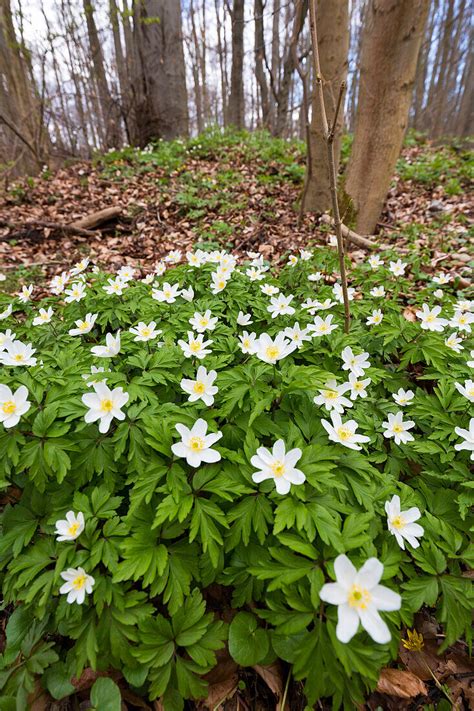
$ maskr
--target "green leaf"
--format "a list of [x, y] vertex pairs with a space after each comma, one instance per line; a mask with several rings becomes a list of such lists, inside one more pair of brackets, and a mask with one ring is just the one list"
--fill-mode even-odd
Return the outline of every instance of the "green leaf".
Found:
[[253, 666], [263, 660], [269, 651], [269, 637], [267, 631], [258, 626], [258, 619], [253, 615], [246, 612], [239, 612], [232, 621], [229, 628], [229, 651], [233, 659], [241, 666]]
[[113, 680], [107, 677], [99, 677], [94, 683], [91, 690], [91, 701], [94, 707], [99, 711], [121, 711], [121, 703], [122, 705], [120, 689]]

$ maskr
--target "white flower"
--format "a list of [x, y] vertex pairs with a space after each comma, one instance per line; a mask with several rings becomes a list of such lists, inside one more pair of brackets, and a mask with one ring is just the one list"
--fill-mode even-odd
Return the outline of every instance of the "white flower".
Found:
[[273, 364], [287, 356], [295, 350], [295, 344], [285, 338], [284, 332], [279, 332], [274, 340], [266, 333], [261, 334], [260, 337], [255, 341], [256, 348], [255, 355], [261, 360], [268, 363]]
[[186, 254], [186, 258], [188, 262], [189, 265], [193, 267], [201, 267], [203, 263], [203, 259], [202, 258], [198, 253], [192, 252], [187, 252]]
[[436, 289], [435, 291], [434, 289], [433, 295], [438, 299], [440, 299], [444, 297], [444, 292], [440, 289]]
[[295, 310], [290, 304], [294, 297], [293, 295], [285, 296], [282, 293], [277, 296], [272, 296], [270, 300], [271, 302], [269, 306], [268, 305], [267, 310], [271, 315], [273, 319], [280, 315], [291, 315], [295, 313]]
[[259, 286], [262, 292], [266, 295], [271, 296], [279, 293], [279, 288], [273, 285], [267, 283]]
[[82, 567], [78, 567], [77, 569], [69, 568], [60, 574], [62, 579], [66, 581], [61, 587], [59, 591], [62, 594], [67, 594], [67, 602], [70, 604], [75, 602], [78, 604], [82, 604], [85, 599], [85, 595], [91, 593], [95, 582], [94, 578], [86, 573]]
[[337, 237], [334, 235], [329, 235], [328, 240], [328, 245], [333, 247], [337, 247], [338, 245]]
[[86, 334], [90, 332], [94, 326], [95, 323], [98, 316], [98, 314], [87, 313], [84, 319], [79, 319], [75, 321], [76, 327], [78, 328], [73, 328], [68, 331], [69, 335], [73, 336]]
[[173, 250], [169, 252], [169, 254], [163, 259], [167, 262], [171, 264], [175, 264], [179, 263], [182, 257], [182, 252], [179, 250]]
[[116, 355], [120, 352], [121, 342], [120, 333], [119, 329], [114, 337], [113, 334], [109, 333], [106, 334], [106, 346], [95, 346], [91, 348], [91, 352], [98, 357], [112, 357]]
[[154, 274], [150, 273], [151, 274], [148, 274], [142, 279], [141, 280], [143, 283], [148, 284], [152, 283], [154, 280]]
[[90, 380], [91, 375], [95, 375], [95, 374], [107, 372], [111, 372], [110, 369], [105, 369], [105, 367], [98, 367], [91, 365], [90, 373], [82, 375], [83, 379], [88, 381], [87, 383], [90, 387], [99, 382], [106, 382], [107, 378], [96, 379]]
[[18, 295], [19, 299], [22, 303], [26, 303], [30, 301], [31, 297], [34, 287], [31, 283], [28, 287], [24, 286], [22, 288]]
[[474, 308], [474, 300], [459, 300], [455, 305], [455, 309], [457, 310], [464, 311], [472, 311]]
[[25, 344], [18, 340], [17, 340], [7, 346], [5, 351], [0, 353], [0, 362], [7, 366], [34, 366], [37, 362], [37, 358], [32, 356], [36, 351], [36, 349], [32, 348], [32, 343]]
[[6, 280], [6, 275], [4, 273], [0, 273], [0, 282], [2, 282]]
[[471, 402], [474, 403], [474, 381], [470, 379], [469, 380], [465, 380], [464, 385], [456, 382], [454, 384], [459, 393], [466, 398]]
[[166, 265], [162, 262], [161, 261], [156, 264], [154, 269], [154, 273], [159, 276], [163, 275], [166, 271]]
[[308, 250], [300, 249], [300, 257], [303, 261], [307, 261], [311, 259], [312, 255], [312, 251]]
[[297, 264], [298, 260], [298, 257], [295, 255], [289, 255], [288, 260], [288, 265], [292, 267], [293, 267]]
[[182, 379], [180, 383], [181, 388], [187, 393], [189, 394], [188, 402], [194, 402], [201, 399], [207, 406], [211, 406], [214, 402], [214, 395], [218, 392], [218, 388], [213, 384], [217, 376], [217, 372], [214, 370], [207, 372], [207, 369], [203, 366], [199, 366], [196, 376], [196, 380]]
[[155, 339], [157, 337], [162, 333], [162, 330], [156, 328], [156, 321], [152, 321], [148, 324], [143, 322], [139, 322], [137, 326], [129, 329], [130, 333], [135, 336], [134, 341], [139, 342], [144, 342]]
[[86, 270], [88, 265], [89, 265], [90, 260], [88, 258], [84, 258], [84, 259], [77, 263], [70, 271], [71, 276], [74, 276]]
[[370, 377], [360, 381], [354, 373], [349, 373], [349, 386], [351, 391], [350, 394], [351, 399], [354, 400], [358, 397], [365, 398], [367, 397], [367, 393], [366, 389], [368, 385], [372, 382]]
[[265, 276], [261, 267], [252, 267], [247, 269], [245, 273], [249, 278], [252, 281], [258, 281], [262, 280], [266, 277]]
[[224, 276], [220, 276], [218, 272], [213, 272], [211, 276], [211, 292], [214, 294], [220, 293], [222, 291], [226, 288], [228, 280]]
[[368, 262], [370, 266], [373, 270], [378, 268], [378, 267], [383, 265], [385, 263], [380, 259], [379, 255], [373, 255], [369, 257]]
[[309, 275], [308, 276], [308, 280], [312, 282], [318, 282], [322, 280], [323, 276], [321, 272], [316, 272]]
[[12, 312], [13, 307], [12, 304], [9, 304], [6, 309], [2, 312], [0, 314], [0, 320], [4, 320], [10, 316]]
[[193, 288], [194, 287], [190, 286], [187, 288], [183, 288], [181, 291], [181, 297], [185, 299], [186, 301], [191, 302], [193, 301], [195, 293]]
[[380, 309], [376, 309], [375, 311], [374, 309], [371, 316], [367, 318], [366, 323], [368, 325], [378, 325], [382, 322], [383, 318], [383, 313]]
[[453, 327], [461, 331], [466, 331], [467, 333], [471, 333], [471, 324], [474, 323], [474, 314], [466, 311], [457, 310], [454, 315], [449, 322], [449, 326]]
[[320, 316], [315, 316], [314, 323], [308, 325], [308, 329], [313, 335], [313, 337], [326, 335], [330, 333], [334, 330], [338, 328], [338, 324], [332, 324], [333, 315], [331, 314], [322, 319]]
[[275, 487], [278, 494], [286, 494], [290, 491], [291, 485], [298, 485], [303, 484], [306, 479], [304, 473], [300, 470], [295, 468], [295, 465], [301, 457], [303, 452], [298, 448], [291, 449], [287, 453], [284, 441], [281, 438], [274, 443], [271, 453], [266, 447], [259, 447], [256, 454], [252, 456], [251, 463], [258, 471], [252, 474], [252, 479], [256, 484], [268, 479], [273, 479], [275, 483]]
[[447, 347], [451, 349], [457, 353], [460, 353], [463, 349], [462, 343], [462, 339], [458, 337], [458, 333], [454, 332], [447, 338], [446, 338], [444, 342]]
[[32, 325], [35, 326], [50, 323], [53, 315], [53, 308], [49, 307], [47, 310], [43, 308], [39, 308], [39, 315], [33, 319]]
[[110, 278], [108, 280], [108, 285], [104, 286], [103, 289], [106, 293], [110, 295], [114, 294], [118, 295], [122, 295], [124, 290], [128, 287], [128, 283], [124, 280], [123, 281], [118, 275], [115, 280]]
[[246, 314], [245, 314], [241, 311], [239, 311], [237, 318], [237, 324], [241, 326], [245, 326], [249, 325], [253, 323], [252, 319], [252, 315], [248, 313]]
[[413, 435], [408, 430], [412, 429], [415, 425], [415, 421], [403, 421], [403, 411], [399, 411], [395, 414], [388, 414], [388, 421], [382, 423], [382, 427], [386, 430], [382, 433], [385, 438], [394, 438], [395, 443], [398, 445], [407, 443], [414, 440]]
[[471, 451], [471, 460], [474, 460], [474, 417], [470, 419], [469, 430], [464, 429], [459, 427], [455, 427], [455, 432], [457, 435], [465, 440], [464, 442], [455, 444], [453, 448], [457, 451], [466, 450]]
[[196, 336], [193, 332], [189, 331], [187, 332], [188, 338], [188, 342], [179, 339], [178, 344], [181, 348], [185, 357], [190, 358], [195, 357], [202, 360], [208, 354], [212, 353], [211, 349], [206, 348], [214, 342], [211, 340], [204, 341], [203, 333]]
[[180, 293], [180, 289], [179, 284], [174, 284], [172, 285], [165, 281], [161, 289], [155, 288], [152, 291], [152, 298], [160, 302], [165, 302], [171, 304], [175, 302]]
[[18, 424], [20, 417], [30, 409], [31, 403], [27, 400], [28, 396], [28, 389], [23, 384], [13, 393], [9, 387], [0, 383], [0, 421], [6, 429]]
[[394, 401], [400, 406], [407, 406], [411, 405], [414, 398], [414, 393], [411, 389], [406, 391], [401, 387], [396, 394], [395, 392], [392, 396]]
[[[330, 308], [335, 305], [336, 305], [336, 302], [332, 301], [332, 300], [328, 298], [321, 302], [316, 302], [315, 310], [326, 310]], [[311, 314], [311, 309], [310, 312]]]
[[421, 329], [439, 332], [443, 331], [445, 326], [448, 325], [448, 320], [443, 318], [438, 318], [441, 311], [441, 306], [435, 306], [431, 310], [427, 304], [422, 304], [422, 310], [416, 312], [416, 316], [421, 320]]
[[331, 423], [324, 419], [320, 420], [328, 435], [330, 440], [355, 450], [361, 450], [359, 443], [366, 443], [371, 439], [364, 435], [355, 434], [359, 424], [354, 420], [350, 420], [342, 422], [340, 414], [333, 411], [331, 414]]
[[346, 383], [339, 385], [337, 384], [336, 380], [330, 380], [325, 383], [324, 388], [319, 390], [320, 395], [314, 397], [313, 399], [314, 403], [321, 406], [324, 405], [328, 411], [334, 410], [336, 412], [342, 414], [345, 408], [350, 408], [354, 405], [348, 398], [344, 397], [344, 393], [351, 387]]
[[391, 638], [389, 628], [379, 614], [379, 610], [384, 611], [394, 611], [401, 608], [401, 596], [379, 583], [383, 573], [383, 564], [375, 558], [369, 558], [358, 571], [346, 555], [340, 554], [334, 562], [334, 570], [337, 582], [324, 584], [319, 593], [321, 600], [338, 606], [338, 622], [336, 630], [336, 635], [339, 641], [343, 643], [349, 642], [357, 632], [360, 623], [374, 641], [380, 644], [388, 643]]
[[7, 349], [14, 341], [17, 335], [10, 330], [12, 329], [7, 329], [4, 333], [0, 332], [0, 352]]
[[376, 286], [370, 290], [370, 293], [373, 297], [377, 298], [384, 297], [386, 293], [385, 290], [384, 286]]
[[94, 393], [87, 393], [82, 396], [82, 401], [85, 406], [89, 408], [85, 415], [85, 422], [90, 423], [100, 420], [99, 425], [99, 432], [103, 434], [109, 430], [112, 420], [115, 418], [121, 421], [125, 419], [125, 413], [120, 409], [129, 401], [129, 394], [123, 391], [121, 387], [110, 390], [104, 381], [93, 384]]
[[437, 276], [433, 276], [433, 282], [442, 285], [448, 284], [452, 279], [450, 275], [443, 272], [439, 272], [441, 273]]
[[354, 354], [351, 348], [347, 346], [342, 350], [341, 356], [343, 363], [342, 369], [351, 371], [355, 375], [359, 377], [364, 375], [367, 368], [370, 367], [370, 363], [368, 359], [369, 353], [365, 352], [358, 355]]
[[414, 548], [418, 548], [420, 544], [417, 539], [423, 535], [424, 531], [423, 527], [415, 523], [421, 516], [420, 510], [415, 506], [405, 511], [401, 511], [400, 503], [400, 499], [398, 495], [394, 495], [393, 498], [385, 503], [385, 509], [387, 516], [388, 529], [395, 537], [399, 546], [403, 551], [405, 548], [405, 540]]
[[290, 339], [298, 348], [302, 348], [304, 341], [311, 341], [312, 336], [310, 334], [308, 328], [300, 329], [299, 322], [295, 322], [295, 324], [291, 327], [287, 327], [284, 331], [284, 335]]
[[66, 303], [78, 302], [83, 299], [86, 295], [86, 285], [81, 282], [77, 282], [72, 284], [70, 289], [65, 290], [66, 295], [65, 300]]
[[203, 333], [207, 330], [211, 331], [215, 329], [218, 319], [217, 317], [212, 317], [211, 311], [209, 309], [203, 314], [195, 312], [193, 317], [189, 319], [190, 326], [199, 333]]
[[49, 283], [49, 287], [52, 293], [58, 295], [63, 293], [65, 287], [69, 280], [69, 274], [66, 272], [62, 272], [62, 274], [58, 274], [54, 277], [53, 277]]
[[55, 533], [57, 537], [57, 542], [68, 541], [72, 541], [78, 538], [83, 531], [85, 526], [84, 516], [82, 512], [78, 512], [77, 517], [73, 511], [67, 511], [65, 520], [58, 520], [55, 525], [56, 529]]
[[[340, 303], [344, 303], [343, 290], [342, 285], [335, 283], [333, 287], [333, 292], [335, 300]], [[347, 288], [348, 301], [352, 301], [354, 297], [355, 292], [355, 288]]]
[[133, 280], [136, 272], [136, 269], [131, 266], [122, 266], [117, 273], [117, 277], [122, 281], [129, 281]]
[[389, 270], [396, 276], [402, 276], [405, 274], [405, 270], [407, 265], [407, 263], [402, 262], [400, 258], [395, 262], [391, 261], [389, 264]]
[[255, 354], [257, 349], [256, 336], [256, 332], [249, 333], [245, 330], [239, 337], [239, 344], [241, 349], [244, 354]]
[[185, 458], [188, 464], [193, 467], [199, 467], [202, 462], [209, 463], [213, 463], [221, 460], [221, 454], [216, 450], [211, 448], [222, 436], [221, 432], [207, 434], [207, 424], [205, 420], [198, 418], [191, 429], [181, 424], [176, 424], [175, 427], [181, 437], [181, 442], [176, 443], [171, 446], [172, 452], [179, 457]]

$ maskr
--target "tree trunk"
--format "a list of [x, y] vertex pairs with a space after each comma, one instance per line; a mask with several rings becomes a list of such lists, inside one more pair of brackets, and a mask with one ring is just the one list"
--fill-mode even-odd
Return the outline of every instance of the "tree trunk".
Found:
[[412, 95], [418, 56], [429, 6], [429, 0], [372, 0], [368, 12], [362, 43], [359, 98], [353, 147], [347, 173], [346, 190], [352, 199], [357, 214], [356, 231], [363, 235], [374, 232], [403, 142]]
[[255, 35], [255, 74], [260, 93], [262, 112], [262, 123], [265, 128], [270, 128], [270, 110], [269, 91], [264, 67], [265, 49], [263, 14], [263, 0], [255, 0], [254, 7]]
[[137, 88], [136, 96], [135, 115], [137, 142], [141, 145], [145, 145], [152, 139], [163, 138], [168, 140], [188, 134], [188, 115], [186, 81], [182, 33], [181, 4], [180, 0], [144, 0], [140, 3], [134, 5], [134, 37], [137, 53], [134, 69], [137, 75], [133, 78]]
[[[223, 43], [222, 32], [222, 20], [221, 22], [218, 0], [215, 0], [216, 27], [217, 29], [217, 46], [220, 75], [222, 106], [222, 121], [224, 126], [227, 126], [227, 90], [228, 82], [226, 60], [226, 49]], [[225, 6], [224, 8], [224, 16], [225, 14]]]
[[[348, 0], [334, 0], [330, 3], [317, 3], [317, 20], [319, 49], [325, 104], [330, 125], [332, 126], [339, 94], [342, 82], [346, 80], [348, 67], [349, 27]], [[311, 168], [304, 203], [304, 210], [321, 213], [331, 208], [331, 200], [327, 159], [327, 145], [323, 134], [321, 110], [316, 91], [313, 91], [312, 116], [310, 128], [310, 142]], [[339, 163], [341, 135], [344, 121], [344, 111], [340, 109], [335, 132], [334, 152], [337, 171]]]
[[303, 0], [303, 2], [297, 4], [295, 12], [292, 35], [288, 43], [288, 47], [283, 65], [283, 70], [281, 82], [276, 95], [277, 107], [277, 112], [275, 129], [274, 133], [278, 136], [283, 136], [286, 130], [288, 119], [288, 108], [291, 85], [293, 74], [296, 68], [295, 54], [292, 46], [297, 44], [304, 23], [308, 8], [308, 4], [307, 0]]
[[244, 38], [244, 0], [234, 0], [231, 17], [232, 21], [232, 54], [231, 77], [230, 94], [228, 106], [228, 123], [239, 129], [243, 129], [245, 122], [244, 90], [243, 81]]
[[122, 140], [120, 126], [120, 113], [117, 106], [112, 97], [107, 82], [104, 60], [101, 43], [99, 39], [94, 17], [94, 8], [91, 0], [83, 0], [84, 11], [86, 18], [93, 70], [93, 74], [97, 87], [105, 134], [104, 139], [104, 145], [108, 148], [116, 148], [120, 146]]

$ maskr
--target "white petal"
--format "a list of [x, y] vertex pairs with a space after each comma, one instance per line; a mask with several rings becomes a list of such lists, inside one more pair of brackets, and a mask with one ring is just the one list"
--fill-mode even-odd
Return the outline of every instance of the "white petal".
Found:
[[376, 585], [377, 585], [381, 578], [383, 573], [383, 564], [376, 558], [372, 557], [367, 560], [357, 573], [354, 583], [362, 585], [360, 586], [370, 589]]
[[346, 555], [342, 554], [334, 560], [334, 569], [337, 581], [343, 588], [348, 589], [354, 582], [357, 572], [355, 567]]
[[339, 641], [343, 643], [348, 643], [357, 632], [359, 624], [359, 617], [357, 611], [349, 606], [348, 604], [343, 604], [338, 607], [338, 621], [336, 629], [336, 635]]
[[347, 602], [347, 591], [337, 583], [326, 583], [321, 589], [319, 593], [320, 599], [328, 603], [335, 605], [341, 605]]
[[378, 613], [376, 609], [369, 607], [368, 609], [359, 611], [360, 618], [362, 625], [375, 642], [382, 644], [388, 643], [391, 639], [391, 635], [388, 627]]
[[385, 611], [392, 611], [400, 609], [401, 605], [401, 596], [383, 585], [376, 585], [370, 592], [373, 603], [377, 609]]

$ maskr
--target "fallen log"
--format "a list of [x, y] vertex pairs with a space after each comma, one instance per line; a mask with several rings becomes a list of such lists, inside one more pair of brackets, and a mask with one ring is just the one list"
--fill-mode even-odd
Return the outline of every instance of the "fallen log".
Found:
[[105, 223], [118, 218], [121, 214], [122, 211], [120, 207], [109, 207], [92, 213], [70, 223], [69, 226], [76, 229], [89, 230], [96, 228]]
[[[380, 249], [381, 245], [366, 238], [358, 234], [342, 223], [341, 227], [344, 238], [357, 246], [365, 249], [374, 250]], [[323, 214], [320, 218], [320, 222], [328, 225], [334, 228], [334, 222], [333, 218], [326, 214]]]
[[[39, 239], [43, 236], [37, 232], [42, 229], [60, 233], [73, 234], [86, 237], [94, 236], [94, 232], [85, 229], [71, 224], [46, 221], [31, 221], [18, 225], [4, 220], [0, 220], [0, 227], [5, 227], [13, 231], [6, 235], [0, 236], [0, 240], [9, 241], [21, 238]], [[53, 237], [52, 234], [47, 237]]]

